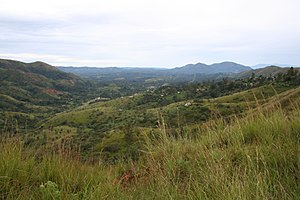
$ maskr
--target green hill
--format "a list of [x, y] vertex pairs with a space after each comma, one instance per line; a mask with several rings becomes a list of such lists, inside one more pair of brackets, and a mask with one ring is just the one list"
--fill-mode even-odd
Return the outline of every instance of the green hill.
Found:
[[30, 123], [34, 118], [23, 118], [23, 116], [31, 115], [32, 116], [37, 116], [37, 120], [42, 115], [58, 112], [65, 108], [62, 106], [70, 105], [76, 100], [76, 96], [87, 88], [87, 82], [74, 75], [63, 72], [54, 67], [42, 62], [26, 63], [10, 60], [6, 60], [0, 59], [0, 110], [1, 114], [0, 121], [1, 130], [5, 125], [5, 120], [13, 119], [18, 120], [20, 124]]

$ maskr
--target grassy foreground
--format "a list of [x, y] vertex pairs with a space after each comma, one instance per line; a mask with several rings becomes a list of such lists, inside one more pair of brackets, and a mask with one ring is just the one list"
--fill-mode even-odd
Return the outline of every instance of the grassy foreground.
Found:
[[177, 138], [169, 136], [168, 131], [162, 127], [159, 137], [148, 137], [146, 144], [146, 150], [139, 161], [130, 163], [122, 163], [107, 166], [101, 163], [88, 164], [80, 162], [79, 154], [74, 150], [68, 150], [62, 147], [55, 151], [57, 153], [41, 153], [23, 147], [22, 142], [14, 138], [2, 139], [0, 147], [0, 199], [7, 199], [300, 199], [300, 110], [295, 108], [287, 112], [278, 107], [275, 111], [267, 111], [260, 109], [242, 118], [233, 118], [229, 123], [222, 120], [211, 121], [200, 126], [196, 134], [183, 133]]

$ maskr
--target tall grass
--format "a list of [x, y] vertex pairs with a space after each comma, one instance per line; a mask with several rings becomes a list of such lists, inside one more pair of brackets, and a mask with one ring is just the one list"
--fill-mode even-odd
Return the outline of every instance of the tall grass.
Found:
[[300, 153], [300, 148], [299, 144], [300, 140], [300, 115], [298, 111], [293, 112], [293, 116], [287, 115], [282, 111], [270, 113], [257, 113], [242, 119], [237, 119], [230, 124], [226, 125], [224, 121], [215, 124], [211, 123], [204, 133], [200, 134], [197, 139], [182, 138], [181, 140], [162, 137], [160, 143], [149, 147], [150, 156], [147, 157], [147, 164], [153, 171], [153, 176], [156, 181], [152, 186], [154, 191], [161, 190], [158, 194], [162, 198], [166, 196], [176, 199], [186, 198], [195, 199], [299, 199], [300, 195]]
[[[81, 163], [77, 158], [66, 153], [46, 153], [41, 155], [28, 149], [24, 149], [21, 141], [14, 138], [9, 138], [2, 142], [0, 146], [0, 198], [3, 199], [98, 199], [101, 197], [105, 197], [110, 198], [119, 196], [110, 196], [119, 190], [119, 186], [113, 183], [118, 172], [119, 166], [109, 167], [110, 166], [92, 165]], [[51, 184], [57, 185], [54, 188]], [[55, 195], [55, 193], [59, 193], [59, 195]]]
[[29, 149], [24, 149], [22, 142], [17, 139], [11, 138], [3, 140], [0, 146], [0, 198], [5, 199], [300, 199], [300, 112], [296, 107], [288, 113], [277, 106], [276, 110], [268, 111], [264, 109], [258, 109], [244, 117], [232, 118], [230, 122], [221, 119], [212, 121], [205, 124], [195, 133], [187, 132], [178, 137], [171, 137], [163, 122], [159, 137], [148, 137], [146, 144], [146, 150], [143, 156], [139, 161], [106, 166], [100, 163], [96, 164], [82, 163], [75, 153], [46, 153], [39, 155]]

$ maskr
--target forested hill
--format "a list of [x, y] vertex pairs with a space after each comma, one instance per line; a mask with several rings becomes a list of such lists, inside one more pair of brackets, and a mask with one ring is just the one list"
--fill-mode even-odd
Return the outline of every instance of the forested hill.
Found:
[[[42, 62], [26, 63], [17, 61], [0, 59], [0, 111], [8, 111], [20, 113], [32, 113], [51, 112], [55, 110], [59, 110], [62, 105], [76, 96], [88, 86], [88, 83], [77, 76], [69, 73], [62, 72], [55, 67]], [[2, 114], [3, 117], [6, 114]]]
[[22, 87], [24, 84], [29, 85], [33, 85], [37, 86], [41, 88], [50, 88], [59, 90], [63, 91], [72, 89], [73, 87], [84, 83], [80, 78], [75, 75], [68, 73], [63, 72], [55, 67], [45, 63], [41, 62], [25, 63], [17, 61], [0, 59], [1, 80], [8, 82], [13, 82], [14, 85]]

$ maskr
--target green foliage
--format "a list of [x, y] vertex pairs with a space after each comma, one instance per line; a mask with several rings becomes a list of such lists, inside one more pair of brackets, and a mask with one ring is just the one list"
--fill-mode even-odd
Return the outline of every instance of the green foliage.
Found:
[[40, 188], [42, 195], [42, 199], [50, 199], [55, 200], [60, 199], [60, 191], [57, 184], [56, 183], [51, 181], [47, 181], [47, 182], [43, 184], [43, 182], [40, 186]]
[[[277, 108], [273, 111], [265, 107], [244, 117], [235, 118], [228, 122], [221, 119], [212, 120], [198, 128], [195, 136], [190, 131], [184, 130], [185, 134], [180, 137], [175, 137], [162, 127], [155, 137], [146, 137], [146, 145], [141, 159], [129, 163], [123, 162], [113, 165], [107, 165], [100, 163], [89, 164], [80, 162], [75, 152], [63, 150], [59, 152], [45, 153], [38, 155], [28, 148], [24, 148], [21, 142], [12, 138], [2, 139], [0, 146], [0, 192], [1, 198], [10, 199], [156, 199], [293, 199], [299, 199], [300, 195], [299, 180], [299, 170], [300, 164], [299, 155], [300, 149], [299, 142], [300, 114], [298, 108], [287, 111]], [[134, 130], [130, 127], [124, 127], [123, 131], [118, 134], [112, 134], [115, 140], [109, 137], [106, 142], [111, 144], [116, 140], [118, 144], [135, 142], [135, 135], [140, 131]], [[41, 152], [48, 152], [44, 148]]]
[[[267, 104], [272, 98], [277, 96], [294, 87], [287, 82], [271, 82], [274, 80], [260, 77], [256, 78], [252, 77], [250, 82], [246, 79], [236, 80], [224, 79], [220, 82], [214, 83], [189, 84], [174, 86], [164, 86], [156, 90], [149, 90], [144, 93], [115, 99], [107, 101], [102, 101], [84, 104], [84, 105], [75, 109], [54, 116], [39, 124], [42, 129], [47, 130], [62, 126], [68, 126], [76, 130], [72, 136], [75, 142], [82, 146], [83, 155], [88, 155], [90, 151], [96, 148], [100, 151], [99, 146], [102, 143], [103, 152], [98, 154], [105, 160], [109, 162], [114, 162], [118, 159], [127, 158], [135, 158], [138, 154], [133, 153], [138, 145], [134, 143], [124, 143], [121, 138], [118, 142], [113, 139], [120, 133], [124, 132], [124, 128], [130, 123], [132, 127], [144, 129], [158, 129], [159, 113], [161, 113], [167, 128], [176, 136], [184, 126], [189, 126], [204, 122], [221, 116], [226, 119], [234, 115], [240, 115], [261, 104]], [[204, 99], [213, 96], [212, 93], [220, 95], [221, 97], [210, 99]], [[104, 140], [108, 141], [111, 136], [113, 143], [103, 143]], [[51, 134], [57, 135], [52, 130]], [[61, 138], [66, 137], [61, 133]], [[103, 145], [106, 144], [107, 148]]]
[[115, 163], [121, 160], [126, 161], [130, 161], [128, 160], [134, 161], [138, 160], [139, 156], [141, 155], [141, 151], [143, 148], [144, 135], [142, 134], [143, 130], [131, 127], [129, 125], [125, 127], [124, 127], [118, 132], [112, 132], [104, 137], [101, 142], [97, 145], [97, 149], [101, 152], [100, 154], [103, 160], [107, 163]]

